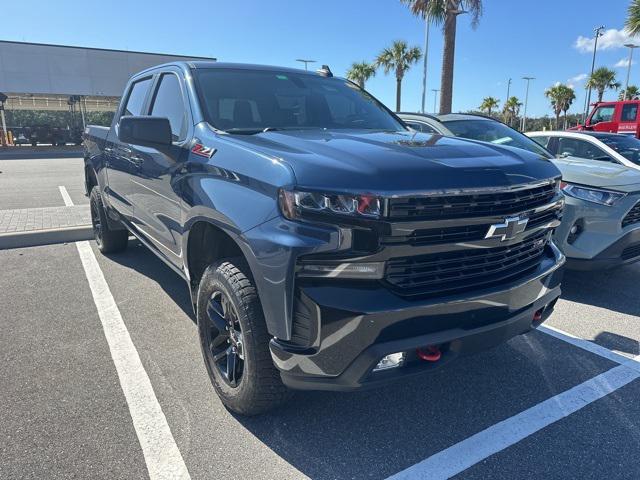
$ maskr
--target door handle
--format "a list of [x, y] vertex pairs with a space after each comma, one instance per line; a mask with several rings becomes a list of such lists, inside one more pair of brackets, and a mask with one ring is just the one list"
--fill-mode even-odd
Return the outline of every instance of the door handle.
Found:
[[109, 147], [106, 147], [102, 150], [106, 153], [112, 153], [113, 151], [113, 149]]
[[139, 166], [143, 164], [144, 163], [144, 159], [142, 157], [135, 155], [136, 156], [131, 156], [129, 159], [131, 162], [137, 166]]

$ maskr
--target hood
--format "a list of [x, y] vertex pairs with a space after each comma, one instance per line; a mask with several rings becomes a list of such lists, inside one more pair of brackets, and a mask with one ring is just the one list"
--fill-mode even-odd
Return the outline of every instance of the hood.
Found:
[[625, 192], [640, 190], [640, 171], [635, 169], [618, 164], [607, 162], [585, 159], [574, 157], [567, 157], [552, 160], [560, 170], [564, 181], [590, 186], [614, 188]]
[[435, 189], [498, 187], [516, 185], [559, 176], [558, 170], [550, 161], [530, 152], [479, 142], [441, 136], [407, 132], [392, 132], [353, 130], [303, 130], [299, 131], [276, 131], [247, 136], [233, 136], [235, 140], [260, 153], [277, 157], [288, 163], [293, 170], [298, 186], [303, 187], [341, 191], [373, 192], [384, 195], [403, 194]]

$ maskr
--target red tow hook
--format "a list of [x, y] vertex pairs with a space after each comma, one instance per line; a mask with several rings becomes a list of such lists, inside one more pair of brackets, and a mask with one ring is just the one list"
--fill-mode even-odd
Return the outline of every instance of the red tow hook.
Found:
[[533, 318], [533, 323], [537, 323], [541, 321], [544, 310], [544, 308], [542, 308], [535, 312]]
[[436, 362], [441, 359], [442, 354], [438, 346], [434, 345], [430, 345], [423, 348], [419, 348], [416, 350], [418, 357], [422, 360], [430, 362]]

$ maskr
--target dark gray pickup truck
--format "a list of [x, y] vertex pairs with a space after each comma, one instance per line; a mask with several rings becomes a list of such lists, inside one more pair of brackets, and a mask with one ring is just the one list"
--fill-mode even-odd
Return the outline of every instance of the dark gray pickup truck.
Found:
[[216, 391], [228, 408], [247, 415], [262, 412], [286, 400], [290, 389], [354, 390], [429, 371], [463, 354], [494, 346], [539, 325], [551, 312], [560, 292], [563, 257], [550, 238], [559, 223], [563, 204], [557, 168], [544, 156], [482, 143], [412, 132], [382, 104], [352, 83], [333, 76], [327, 67], [315, 72], [263, 66], [195, 62], [163, 65], [141, 72], [129, 81], [110, 129], [89, 126], [84, 133], [86, 180], [97, 244], [104, 254], [125, 249], [131, 233], [187, 281], [196, 315], [205, 364]]

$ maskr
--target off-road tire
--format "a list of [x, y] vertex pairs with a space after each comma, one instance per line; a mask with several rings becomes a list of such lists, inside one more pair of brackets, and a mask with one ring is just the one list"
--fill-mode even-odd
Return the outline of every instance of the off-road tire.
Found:
[[[197, 299], [197, 320], [201, 347], [206, 367], [211, 381], [216, 392], [225, 406], [236, 413], [249, 416], [263, 413], [282, 404], [290, 397], [291, 393], [283, 384], [278, 371], [273, 362], [269, 348], [271, 337], [268, 332], [260, 302], [245, 262], [240, 258], [220, 260], [206, 268], [199, 285]], [[212, 327], [207, 311], [209, 302], [218, 292], [225, 293], [235, 309], [242, 334], [242, 349], [244, 354], [242, 375], [236, 386], [231, 386], [212, 359], [211, 348], [206, 331]]]
[[95, 239], [100, 252], [105, 254], [121, 252], [127, 248], [129, 233], [125, 228], [119, 229], [111, 229], [101, 195], [98, 187], [94, 186], [91, 191], [90, 196], [90, 206], [93, 230]]

